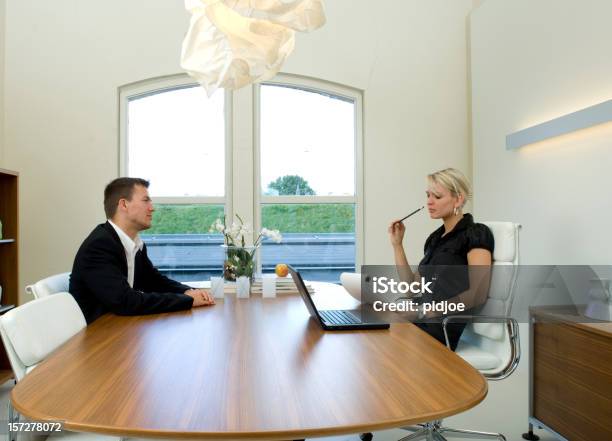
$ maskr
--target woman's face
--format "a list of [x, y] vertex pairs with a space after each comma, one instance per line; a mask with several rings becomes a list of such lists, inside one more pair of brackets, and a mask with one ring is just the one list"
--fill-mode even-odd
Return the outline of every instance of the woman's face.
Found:
[[427, 206], [431, 219], [442, 219], [452, 215], [455, 207], [460, 206], [460, 202], [458, 197], [452, 195], [450, 191], [439, 184], [433, 182], [426, 191], [427, 199]]

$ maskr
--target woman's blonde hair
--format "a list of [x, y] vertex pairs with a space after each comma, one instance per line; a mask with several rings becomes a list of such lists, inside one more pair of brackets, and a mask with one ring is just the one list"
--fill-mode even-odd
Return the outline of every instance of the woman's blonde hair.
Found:
[[472, 191], [470, 183], [462, 172], [453, 168], [447, 168], [428, 175], [427, 178], [431, 184], [438, 184], [450, 191], [453, 196], [457, 197], [461, 194], [463, 194], [464, 198], [463, 206], [472, 196]]

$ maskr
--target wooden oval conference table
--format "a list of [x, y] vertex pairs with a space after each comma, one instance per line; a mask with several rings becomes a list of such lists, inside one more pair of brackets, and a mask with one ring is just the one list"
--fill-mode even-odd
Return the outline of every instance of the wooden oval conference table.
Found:
[[[410, 323], [392, 324], [390, 330], [325, 332], [311, 319], [299, 295], [280, 295], [273, 299], [253, 295], [248, 299], [238, 299], [227, 293], [215, 306], [174, 313], [132, 317], [105, 315], [69, 340], [15, 386], [11, 395], [14, 406], [22, 415], [37, 421], [63, 421], [65, 430], [154, 438], [247, 439], [287, 440], [338, 434], [368, 432], [440, 419], [469, 409], [483, 400], [487, 392], [487, 383], [482, 375], [445, 347]], [[311, 283], [315, 291], [314, 299], [320, 309], [353, 308], [357, 302], [338, 285]]]

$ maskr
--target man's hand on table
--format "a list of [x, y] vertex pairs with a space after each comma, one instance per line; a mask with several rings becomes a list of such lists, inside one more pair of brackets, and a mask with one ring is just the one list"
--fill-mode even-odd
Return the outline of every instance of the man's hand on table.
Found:
[[215, 301], [213, 296], [208, 290], [202, 289], [189, 289], [183, 293], [193, 298], [193, 303], [192, 307], [209, 306], [214, 305]]

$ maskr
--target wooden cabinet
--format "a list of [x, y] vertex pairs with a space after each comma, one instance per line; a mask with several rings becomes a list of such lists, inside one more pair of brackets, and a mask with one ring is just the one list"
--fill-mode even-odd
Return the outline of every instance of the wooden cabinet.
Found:
[[[0, 220], [2, 224], [2, 239], [0, 239], [0, 284], [2, 288], [2, 305], [17, 305], [19, 296], [18, 248], [19, 244], [18, 229], [18, 172], [0, 169]], [[9, 362], [3, 347], [0, 347], [0, 384], [12, 377], [12, 373]]]
[[612, 323], [588, 323], [589, 319], [577, 313], [574, 307], [539, 307], [532, 309], [531, 333], [532, 353], [531, 367], [532, 383], [531, 392], [532, 424], [542, 426], [569, 440], [612, 440]]

